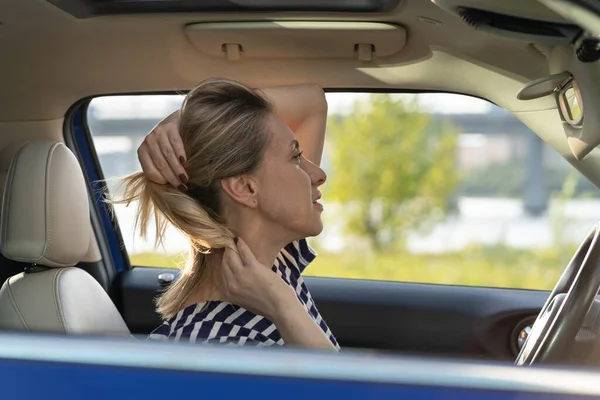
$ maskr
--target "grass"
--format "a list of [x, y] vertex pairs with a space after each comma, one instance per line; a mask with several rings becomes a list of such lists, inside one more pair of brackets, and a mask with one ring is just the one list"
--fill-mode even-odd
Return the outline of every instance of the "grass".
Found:
[[[319, 252], [319, 257], [305, 270], [305, 275], [312, 276], [391, 281], [512, 288], [549, 290], [553, 288], [574, 251], [576, 247], [536, 250], [522, 250], [501, 246], [491, 247], [474, 247], [457, 252], [437, 255], [422, 255], [402, 253], [391, 253], [385, 254], [348, 252], [339, 254]], [[168, 268], [174, 268], [182, 258], [180, 254], [148, 253], [130, 255], [132, 265], [137, 265]]]

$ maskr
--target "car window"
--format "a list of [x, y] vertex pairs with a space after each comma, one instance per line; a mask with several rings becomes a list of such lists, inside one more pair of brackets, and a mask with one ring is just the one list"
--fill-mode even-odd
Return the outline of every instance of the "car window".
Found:
[[[310, 276], [464, 285], [540, 289], [551, 289], [577, 246], [600, 216], [597, 190], [563, 159], [510, 113], [484, 100], [457, 94], [433, 93], [408, 94], [366, 93], [328, 93], [329, 117], [323, 164], [329, 180], [323, 185], [324, 232], [308, 242], [320, 255], [305, 272]], [[136, 150], [155, 123], [182, 105], [182, 95], [105, 96], [91, 101], [88, 122], [98, 157], [111, 193], [118, 196], [118, 177], [140, 170]], [[135, 230], [135, 208], [117, 205], [115, 211], [132, 265], [143, 266], [176, 267], [187, 250], [186, 240], [174, 229], [169, 229], [163, 247], [155, 248], [153, 237], [143, 241]]]

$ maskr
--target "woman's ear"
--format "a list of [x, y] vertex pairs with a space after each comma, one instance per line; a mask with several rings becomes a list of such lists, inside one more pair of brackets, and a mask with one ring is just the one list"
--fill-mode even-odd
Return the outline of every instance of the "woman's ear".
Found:
[[254, 208], [258, 206], [257, 197], [258, 186], [256, 182], [252, 177], [246, 175], [244, 176], [240, 176], [222, 179], [221, 182], [221, 188], [233, 201], [251, 208]]

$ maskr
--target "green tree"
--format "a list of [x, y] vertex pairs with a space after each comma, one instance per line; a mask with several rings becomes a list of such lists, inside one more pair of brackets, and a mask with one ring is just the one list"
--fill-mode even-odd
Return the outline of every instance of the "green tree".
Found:
[[328, 151], [331, 170], [329, 184], [324, 188], [329, 199], [342, 205], [347, 232], [368, 237], [373, 251], [385, 250], [394, 245], [404, 245], [406, 230], [411, 229], [423, 229], [444, 215], [446, 206], [458, 180], [455, 167], [457, 133], [447, 123], [433, 123], [429, 115], [420, 111], [418, 102], [401, 100], [386, 94], [375, 94], [367, 101], [358, 101], [353, 104], [352, 112], [348, 116], [332, 115], [328, 124]]

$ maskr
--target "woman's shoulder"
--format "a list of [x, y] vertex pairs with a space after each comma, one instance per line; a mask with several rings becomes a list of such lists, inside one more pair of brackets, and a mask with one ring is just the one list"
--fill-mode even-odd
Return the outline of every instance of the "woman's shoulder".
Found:
[[162, 340], [187, 341], [195, 343], [212, 343], [234, 345], [249, 345], [260, 346], [283, 345], [281, 338], [272, 323], [268, 320], [245, 309], [226, 302], [212, 301], [210, 302], [197, 304], [180, 311], [177, 315], [165, 322], [151, 333], [147, 338], [153, 340]]
[[219, 314], [228, 312], [228, 303], [217, 301], [208, 301], [206, 302], [194, 304], [180, 310], [177, 314], [166, 320], [149, 335], [148, 339], [165, 340], [179, 336], [183, 330], [189, 326], [193, 326], [198, 322], [205, 320], [210, 320]]

